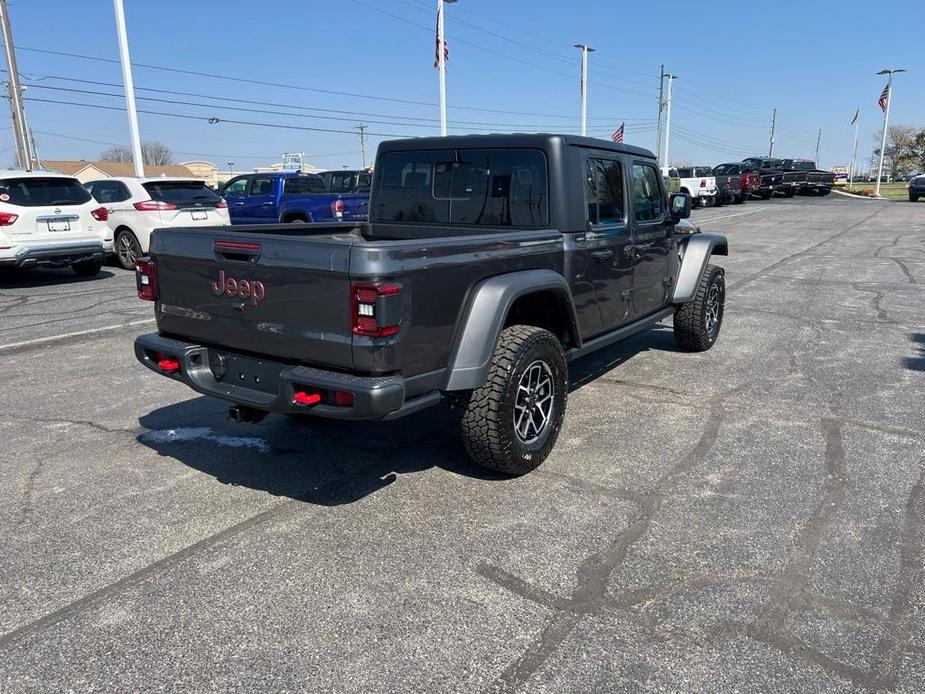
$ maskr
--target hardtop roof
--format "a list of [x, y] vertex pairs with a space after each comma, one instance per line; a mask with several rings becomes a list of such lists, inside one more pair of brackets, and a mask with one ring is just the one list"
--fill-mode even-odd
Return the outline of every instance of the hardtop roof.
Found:
[[481, 134], [457, 135], [442, 137], [425, 137], [383, 141], [379, 146], [379, 152], [410, 150], [422, 150], [464, 148], [470, 149], [483, 148], [487, 149], [526, 148], [551, 149], [560, 145], [584, 147], [614, 151], [654, 159], [655, 155], [650, 150], [627, 144], [618, 144], [609, 140], [566, 134], [542, 133], [520, 133], [502, 134]]

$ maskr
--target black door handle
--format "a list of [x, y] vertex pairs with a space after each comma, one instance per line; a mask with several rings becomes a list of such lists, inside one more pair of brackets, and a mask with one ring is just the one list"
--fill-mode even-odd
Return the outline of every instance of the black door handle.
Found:
[[612, 258], [614, 254], [612, 250], [599, 250], [591, 253], [591, 257], [593, 258], [595, 262], [600, 263], [606, 262]]

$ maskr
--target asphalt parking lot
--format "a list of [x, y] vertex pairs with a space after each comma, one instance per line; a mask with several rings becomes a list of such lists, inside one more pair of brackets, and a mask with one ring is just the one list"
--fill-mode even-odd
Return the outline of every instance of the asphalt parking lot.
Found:
[[517, 480], [491, 476], [466, 462], [451, 415], [434, 409], [390, 424], [298, 423], [275, 415], [254, 426], [226, 421], [226, 406], [152, 374], [134, 361], [133, 336], [152, 330], [151, 306], [134, 298], [134, 276], [109, 266], [99, 279], [77, 280], [67, 271], [4, 276], [0, 289], [0, 691], [617, 692], [925, 692], [925, 206], [830, 197], [759, 202], [694, 212], [694, 221], [729, 236], [727, 318], [717, 347], [701, 355], [676, 352], [669, 323], [573, 364], [569, 414], [555, 451], [540, 469]]

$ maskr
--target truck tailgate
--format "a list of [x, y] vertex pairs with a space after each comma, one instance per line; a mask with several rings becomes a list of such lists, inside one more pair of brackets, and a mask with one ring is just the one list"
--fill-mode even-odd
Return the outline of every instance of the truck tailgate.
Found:
[[301, 362], [344, 368], [352, 368], [349, 287], [349, 255], [356, 238], [346, 233], [267, 234], [242, 232], [237, 229], [158, 229], [152, 236], [151, 255], [155, 262], [158, 299], [157, 321], [159, 332], [225, 348]]

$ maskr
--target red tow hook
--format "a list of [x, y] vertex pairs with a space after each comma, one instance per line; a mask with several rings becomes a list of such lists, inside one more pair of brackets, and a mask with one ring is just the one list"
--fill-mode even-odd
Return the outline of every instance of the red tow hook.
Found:
[[320, 402], [322, 398], [320, 394], [310, 394], [300, 391], [294, 394], [294, 403], [304, 406], [308, 406], [316, 404]]
[[158, 365], [161, 370], [168, 372], [174, 372], [179, 371], [180, 367], [179, 361], [170, 359], [163, 359], [158, 361]]

